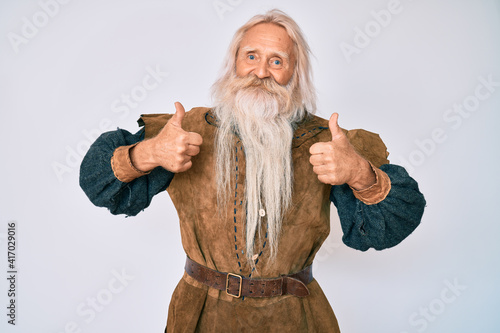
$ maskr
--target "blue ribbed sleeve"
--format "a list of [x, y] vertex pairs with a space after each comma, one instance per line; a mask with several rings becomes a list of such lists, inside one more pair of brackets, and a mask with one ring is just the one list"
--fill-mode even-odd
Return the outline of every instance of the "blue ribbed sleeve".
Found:
[[355, 198], [351, 190], [347, 184], [332, 187], [330, 198], [337, 208], [343, 232], [343, 242], [348, 246], [363, 251], [373, 248], [379, 250], [392, 247], [398, 244], [410, 234], [420, 223], [426, 203], [423, 195], [419, 190], [417, 182], [411, 178], [403, 167], [386, 163], [380, 167], [389, 177], [391, 181], [391, 190], [385, 199], [378, 204], [367, 205]]
[[142, 129], [134, 135], [125, 130], [119, 129], [118, 130], [104, 133], [93, 143], [83, 160], [80, 167], [80, 186], [94, 205], [108, 208], [112, 214], [124, 214], [128, 216], [134, 216], [149, 206], [154, 195], [166, 189], [173, 178], [174, 174], [160, 167], [155, 168], [152, 172], [144, 176], [138, 178], [128, 183], [121, 182], [115, 176], [111, 167], [111, 159], [116, 148], [136, 143], [144, 139], [144, 130]]

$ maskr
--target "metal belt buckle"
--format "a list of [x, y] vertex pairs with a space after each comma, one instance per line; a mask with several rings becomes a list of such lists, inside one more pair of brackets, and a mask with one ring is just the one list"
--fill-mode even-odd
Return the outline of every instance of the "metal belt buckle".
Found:
[[[241, 296], [242, 284], [242, 278], [240, 275], [229, 273], [227, 273], [226, 280], [226, 294], [233, 297], [238, 298], [242, 297]], [[228, 291], [229, 283], [229, 277], [231, 276], [235, 277], [239, 279], [239, 290], [237, 295], [229, 293]]]

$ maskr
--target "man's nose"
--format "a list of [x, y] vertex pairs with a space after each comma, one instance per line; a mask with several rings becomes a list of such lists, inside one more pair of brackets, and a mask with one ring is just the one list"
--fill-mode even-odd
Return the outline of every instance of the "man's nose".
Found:
[[268, 64], [265, 62], [260, 62], [253, 71], [256, 76], [261, 79], [270, 77], [270, 73], [269, 71]]

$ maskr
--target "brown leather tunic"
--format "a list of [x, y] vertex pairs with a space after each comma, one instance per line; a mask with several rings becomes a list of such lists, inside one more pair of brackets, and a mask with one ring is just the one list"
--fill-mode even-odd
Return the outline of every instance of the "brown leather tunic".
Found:
[[[330, 202], [329, 197], [331, 186], [319, 182], [309, 161], [309, 147], [317, 142], [332, 140], [327, 120], [314, 116], [299, 125], [294, 134], [292, 149], [294, 176], [292, 206], [284, 217], [276, 262], [272, 265], [268, 265], [269, 253], [265, 236], [260, 241], [256, 241], [256, 270], [252, 271], [246, 260], [244, 231], [245, 211], [243, 200], [245, 181], [245, 150], [235, 135], [234, 140], [237, 157], [232, 185], [234, 195], [227, 203], [222, 215], [217, 208], [214, 144], [216, 122], [208, 108], [196, 108], [186, 113], [183, 123], [183, 129], [198, 133], [204, 138], [200, 153], [192, 159], [193, 165], [188, 171], [176, 174], [167, 190], [179, 214], [182, 243], [186, 254], [195, 261], [212, 269], [256, 278], [263, 277], [276, 277], [296, 272], [313, 263], [315, 255], [330, 232]], [[303, 298], [287, 295], [261, 299], [251, 298], [234, 298], [221, 291], [208, 287], [185, 274], [172, 295], [168, 316], [166, 332], [340, 332], [335, 315], [320, 287], [314, 279], [308, 286], [311, 295]], [[353, 132], [346, 132], [355, 148], [376, 167], [387, 162], [385, 146], [377, 135], [369, 132], [357, 130]], [[145, 125], [145, 138], [153, 137], [173, 115], [145, 115], [141, 119]]]

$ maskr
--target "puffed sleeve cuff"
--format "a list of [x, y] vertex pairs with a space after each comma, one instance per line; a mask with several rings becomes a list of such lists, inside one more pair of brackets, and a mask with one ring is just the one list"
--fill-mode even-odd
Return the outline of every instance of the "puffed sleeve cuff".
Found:
[[137, 143], [131, 145], [125, 146], [121, 146], [116, 148], [111, 159], [111, 166], [114, 174], [116, 178], [122, 182], [126, 183], [130, 182], [135, 179], [148, 174], [151, 172], [144, 172], [137, 169], [132, 163], [130, 156], [130, 149], [137, 145]]
[[373, 205], [378, 203], [382, 201], [386, 198], [390, 191], [391, 187], [391, 183], [390, 179], [386, 173], [380, 169], [375, 167], [370, 163], [371, 168], [375, 173], [376, 179], [376, 183], [367, 188], [362, 190], [356, 190], [351, 187], [352, 190], [355, 197], [367, 205]]

